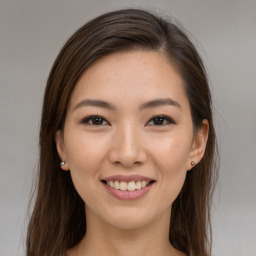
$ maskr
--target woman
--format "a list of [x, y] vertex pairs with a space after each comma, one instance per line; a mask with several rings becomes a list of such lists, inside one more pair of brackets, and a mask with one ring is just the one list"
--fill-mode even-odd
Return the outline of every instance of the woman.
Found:
[[66, 255], [70, 256], [95, 255], [184, 255], [205, 256], [210, 255], [210, 227], [209, 210], [214, 178], [215, 133], [212, 120], [211, 99], [205, 71], [201, 60], [196, 50], [185, 34], [174, 24], [145, 11], [133, 9], [127, 9], [104, 14], [87, 23], [70, 38], [59, 54], [50, 73], [44, 97], [40, 134], [40, 160], [36, 199], [28, 230], [27, 243], [27, 255]]

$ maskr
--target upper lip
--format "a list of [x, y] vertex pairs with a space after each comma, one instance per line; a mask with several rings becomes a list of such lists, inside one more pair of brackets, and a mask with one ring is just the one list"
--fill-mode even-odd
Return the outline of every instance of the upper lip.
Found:
[[115, 176], [110, 176], [102, 179], [102, 181], [119, 181], [119, 182], [123, 181], [127, 182], [136, 181], [153, 181], [154, 179], [147, 177], [139, 175], [128, 175], [130, 176], [124, 175], [113, 175]]

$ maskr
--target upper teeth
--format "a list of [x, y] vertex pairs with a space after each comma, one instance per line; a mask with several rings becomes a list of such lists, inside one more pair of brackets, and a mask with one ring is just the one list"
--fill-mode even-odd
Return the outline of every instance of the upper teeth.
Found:
[[150, 183], [150, 181], [146, 181], [144, 180], [142, 181], [131, 181], [127, 183], [128, 182], [122, 181], [107, 181], [107, 184], [111, 187], [115, 189], [124, 190], [133, 191], [137, 189], [137, 190], [145, 187]]

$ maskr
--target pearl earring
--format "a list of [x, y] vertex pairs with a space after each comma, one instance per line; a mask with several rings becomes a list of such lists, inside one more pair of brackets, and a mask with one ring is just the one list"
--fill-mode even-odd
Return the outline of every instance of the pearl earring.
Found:
[[60, 164], [61, 167], [65, 165], [66, 163], [66, 161], [62, 161]]
[[195, 161], [191, 161], [191, 165], [194, 166], [195, 166]]

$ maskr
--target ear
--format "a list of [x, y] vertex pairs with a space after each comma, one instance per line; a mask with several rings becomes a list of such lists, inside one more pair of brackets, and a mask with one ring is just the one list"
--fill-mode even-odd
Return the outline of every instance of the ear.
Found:
[[67, 161], [65, 147], [64, 143], [63, 134], [61, 130], [57, 130], [55, 134], [55, 141], [58, 154], [60, 159], [65, 162], [65, 164], [61, 166], [61, 168], [62, 170], [67, 171], [69, 170], [68, 162]]
[[207, 143], [208, 137], [209, 128], [209, 124], [207, 120], [205, 118], [202, 123], [202, 126], [198, 129], [194, 135], [193, 141], [192, 144], [189, 155], [189, 161], [188, 165], [187, 170], [191, 170], [194, 166], [195, 164], [199, 163], [202, 158], [203, 158]]

